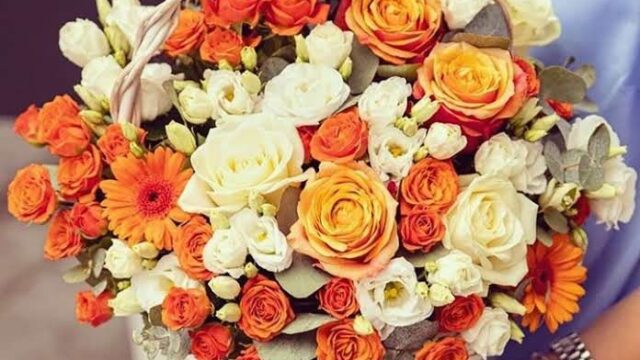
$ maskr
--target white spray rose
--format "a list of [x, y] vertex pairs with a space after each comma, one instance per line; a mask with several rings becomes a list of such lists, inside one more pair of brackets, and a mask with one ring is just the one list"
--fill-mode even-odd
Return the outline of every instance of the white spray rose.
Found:
[[372, 83], [364, 92], [360, 98], [358, 104], [359, 116], [368, 123], [370, 130], [374, 132], [382, 130], [386, 127], [393, 124], [396, 120], [404, 115], [406, 111], [408, 103], [408, 98], [412, 92], [411, 86], [404, 78], [398, 77], [392, 77], [379, 83]]
[[166, 63], [160, 64], [155, 63], [146, 65], [142, 73], [141, 80], [141, 89], [142, 95], [141, 100], [142, 104], [141, 111], [142, 121], [154, 121], [158, 116], [167, 113], [173, 106], [169, 93], [164, 88], [164, 84], [169, 81], [181, 79], [181, 76], [173, 75], [171, 67]]
[[217, 229], [213, 236], [203, 249], [203, 261], [205, 268], [216, 274], [227, 274], [236, 279], [240, 278], [244, 273], [244, 267], [248, 253], [246, 244], [238, 228], [233, 227], [226, 229]]
[[447, 231], [443, 240], [443, 245], [450, 250], [456, 249], [470, 256], [475, 264], [479, 266], [484, 281], [503, 286], [516, 286], [527, 273], [526, 255], [528, 246], [535, 241], [538, 206], [524, 195], [518, 193], [511, 182], [502, 178], [487, 176], [481, 176], [474, 179], [469, 186], [460, 193], [456, 202], [445, 218]]
[[135, 291], [132, 287], [130, 287], [118, 293], [115, 298], [109, 300], [108, 304], [113, 310], [115, 316], [119, 317], [123, 317], [132, 316], [141, 313], [143, 310], [138, 301]]
[[89, 20], [83, 19], [78, 19], [72, 22], [68, 22], [59, 30], [59, 46], [62, 53], [66, 58], [75, 64], [80, 67], [84, 67], [93, 59], [110, 54], [111, 48], [105, 35], [97, 24]]
[[290, 64], [277, 76], [267, 83], [264, 92], [264, 97], [262, 105], [265, 112], [272, 114], [280, 120], [289, 122], [295, 126], [317, 125], [338, 110], [348, 97], [350, 93], [349, 85], [345, 84], [339, 72], [330, 67], [305, 63]]
[[598, 223], [605, 223], [608, 229], [614, 228], [619, 230], [619, 222], [628, 223], [635, 212], [635, 200], [636, 194], [637, 174], [636, 170], [626, 165], [621, 158], [616, 158], [607, 161], [604, 166], [605, 176], [605, 183], [611, 185], [615, 188], [616, 192], [614, 198], [604, 199], [591, 199], [590, 202], [591, 209], [597, 219]]
[[204, 74], [205, 83], [204, 87], [209, 98], [213, 105], [211, 116], [214, 120], [218, 120], [230, 115], [240, 115], [249, 114], [253, 112], [255, 108], [255, 99], [242, 84], [242, 76], [239, 72], [235, 72], [227, 70], [206, 70]]
[[429, 128], [425, 141], [425, 145], [428, 151], [429, 155], [439, 160], [443, 160], [450, 159], [464, 149], [467, 145], [467, 138], [462, 133], [460, 125], [440, 123], [433, 123]]
[[511, 338], [511, 325], [508, 315], [504, 310], [491, 308], [487, 307], [479, 319], [473, 327], [461, 333], [461, 337], [469, 344], [469, 348], [486, 360], [489, 357], [502, 355], [506, 346]]
[[394, 327], [411, 325], [419, 322], [429, 317], [433, 311], [433, 306], [429, 301], [418, 294], [417, 289], [418, 282], [413, 265], [403, 258], [397, 258], [390, 261], [386, 268], [374, 277], [364, 278], [356, 283], [356, 296], [362, 315], [371, 322], [380, 331], [383, 338], [389, 335]]
[[449, 28], [452, 29], [462, 29], [473, 20], [473, 19], [482, 9], [488, 5], [493, 4], [493, 0], [443, 0], [441, 4], [445, 19]]
[[352, 32], [348, 31], [344, 31], [330, 21], [323, 24], [316, 26], [305, 40], [310, 64], [323, 65], [338, 69], [351, 53], [353, 40], [354, 36]]
[[201, 213], [208, 216], [216, 207], [219, 211], [234, 213], [248, 205], [250, 195], [264, 195], [269, 202], [278, 206], [283, 193], [290, 185], [307, 180], [313, 172], [303, 173], [304, 148], [295, 128], [265, 115], [253, 116], [246, 120], [230, 123], [211, 130], [205, 142], [192, 154], [191, 161], [195, 173], [188, 183], [178, 202], [183, 210], [193, 213]]
[[190, 123], [198, 125], [203, 124], [210, 118], [211, 118], [214, 111], [214, 105], [212, 100], [208, 96], [206, 92], [197, 87], [189, 86], [179, 93], [178, 98], [186, 119]]
[[457, 250], [453, 250], [448, 254], [440, 258], [435, 261], [436, 267], [436, 271], [428, 273], [428, 281], [433, 284], [439, 284], [445, 286], [450, 289], [453, 294], [457, 296], [468, 296], [474, 294], [482, 294], [484, 290], [481, 272], [478, 267], [474, 264], [470, 256]]
[[293, 250], [288, 244], [286, 237], [279, 229], [276, 218], [264, 216], [260, 218], [255, 211], [250, 209], [244, 209], [234, 216], [231, 221], [231, 225], [239, 231], [247, 245], [249, 253], [257, 264], [264, 269], [271, 272], [280, 272], [291, 266]]
[[111, 272], [114, 277], [120, 279], [125, 279], [129, 278], [143, 270], [142, 263], [142, 258], [127, 245], [129, 244], [117, 239], [113, 239], [111, 247], [107, 250], [104, 267]]
[[514, 45], [518, 47], [523, 46], [544, 46], [556, 40], [561, 35], [561, 24], [554, 12], [551, 0], [505, 0], [506, 8], [509, 14], [512, 26], [514, 39]]
[[376, 133], [370, 133], [368, 149], [371, 166], [381, 179], [382, 181], [393, 180], [397, 180], [406, 177], [413, 163], [413, 157], [421, 146], [426, 135], [426, 130], [422, 129], [418, 130], [414, 136], [409, 137], [396, 127], [389, 126]]
[[82, 69], [82, 76], [81, 85], [96, 97], [110, 99], [115, 82], [122, 72], [123, 70], [117, 62], [114, 57], [109, 55], [93, 59]]

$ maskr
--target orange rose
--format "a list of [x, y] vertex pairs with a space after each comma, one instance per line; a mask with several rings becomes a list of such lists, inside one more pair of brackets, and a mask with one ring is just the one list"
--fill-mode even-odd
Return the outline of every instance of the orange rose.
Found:
[[306, 24], [320, 24], [325, 22], [329, 14], [330, 5], [317, 0], [271, 0], [264, 3], [263, 11], [266, 23], [274, 33], [283, 36], [292, 36], [298, 34]]
[[469, 358], [466, 346], [465, 341], [459, 338], [449, 337], [448, 338], [444, 338], [438, 341], [430, 341], [424, 344], [424, 345], [415, 355], [415, 360], [466, 360]]
[[484, 311], [484, 304], [481, 297], [477, 295], [471, 295], [467, 297], [457, 297], [452, 303], [440, 308], [437, 314], [437, 318], [441, 332], [461, 332], [469, 329], [474, 326]]
[[524, 103], [528, 89], [526, 73], [513, 62], [510, 51], [500, 49], [478, 48], [466, 43], [440, 43], [433, 50], [418, 70], [418, 87], [426, 95], [440, 102], [442, 106], [429, 122], [453, 123], [460, 126], [468, 140], [467, 151], [473, 150], [505, 126], [506, 120], [516, 114]]
[[444, 214], [454, 204], [459, 192], [458, 176], [451, 162], [449, 161], [442, 161], [431, 158], [426, 158], [411, 167], [409, 174], [401, 183], [400, 194], [401, 213], [404, 215], [409, 213], [411, 209], [418, 207], [426, 207], [428, 211]]
[[40, 137], [41, 133], [40, 128], [40, 123], [38, 120], [39, 109], [35, 105], [31, 105], [21, 114], [17, 118], [14, 124], [13, 130], [20, 136], [25, 140], [32, 144], [39, 145], [44, 141]]
[[304, 163], [307, 164], [311, 162], [312, 160], [310, 146], [311, 141], [314, 135], [317, 131], [319, 127], [317, 126], [302, 126], [297, 128], [298, 133], [301, 140], [303, 144], [305, 155]]
[[169, 292], [162, 304], [162, 310], [161, 315], [163, 324], [168, 328], [175, 331], [182, 329], [193, 329], [202, 326], [212, 311], [212, 305], [209, 300], [205, 291], [201, 289], [185, 289], [174, 287]]
[[97, 147], [92, 145], [78, 156], [61, 158], [59, 164], [57, 178], [60, 188], [60, 193], [65, 199], [72, 200], [76, 200], [85, 195], [93, 193], [97, 188], [101, 178], [102, 172], [102, 161], [100, 152]]
[[345, 360], [356, 359], [381, 360], [384, 358], [385, 350], [381, 342], [379, 335], [375, 332], [369, 335], [360, 335], [355, 332], [352, 319], [344, 319], [323, 325], [317, 330], [316, 337], [317, 345], [316, 355], [318, 360]]
[[[98, 147], [102, 153], [107, 164], [111, 164], [117, 158], [129, 154], [130, 150], [130, 141], [126, 139], [122, 131], [122, 128], [120, 124], [112, 124], [107, 127], [105, 133], [98, 139], [97, 144]], [[137, 131], [138, 142], [143, 144], [146, 134], [143, 130], [138, 128]]]
[[411, 252], [421, 251], [427, 253], [436, 245], [442, 241], [446, 230], [440, 214], [429, 210], [425, 207], [414, 207], [407, 212], [401, 219], [400, 224], [400, 235], [402, 242], [404, 248]]
[[227, 359], [227, 355], [233, 350], [233, 336], [229, 328], [220, 324], [213, 323], [207, 325], [191, 334], [191, 352], [197, 360], [222, 360]]
[[546, 101], [557, 114], [559, 116], [565, 119], [566, 120], [570, 120], [573, 116], [573, 104], [550, 99]]
[[526, 74], [527, 86], [527, 91], [526, 96], [530, 97], [538, 95], [540, 88], [540, 81], [537, 74], [535, 67], [531, 62], [522, 58], [515, 56], [513, 60], [524, 72]]
[[346, 13], [346, 23], [358, 38], [359, 42], [369, 47], [376, 55], [393, 64], [402, 64], [419, 61], [431, 50], [444, 32], [443, 28], [442, 13], [439, 0], [353, 0]]
[[103, 215], [103, 208], [96, 202], [89, 203], [76, 203], [73, 207], [70, 214], [71, 222], [75, 228], [79, 230], [83, 237], [90, 239], [96, 239], [106, 234], [108, 229], [108, 224]]
[[84, 291], [86, 292], [81, 292], [76, 295], [76, 317], [79, 322], [88, 324], [94, 327], [96, 327], [110, 320], [113, 315], [113, 310], [109, 307], [108, 302], [114, 296], [108, 291], [103, 291], [97, 298], [92, 291]]
[[18, 171], [15, 177], [9, 185], [7, 194], [8, 202], [8, 210], [10, 214], [20, 221], [42, 224], [48, 221], [55, 210], [57, 205], [57, 196], [51, 182], [50, 176], [48, 171], [43, 165], [32, 164]]
[[207, 242], [211, 239], [213, 232], [211, 225], [207, 222], [205, 218], [201, 216], [193, 216], [190, 220], [179, 227], [177, 234], [174, 240], [174, 250], [179, 259], [180, 265], [187, 275], [196, 280], [208, 280], [212, 278], [212, 273], [205, 268], [203, 264], [203, 249]]
[[284, 327], [294, 320], [295, 316], [289, 300], [276, 282], [268, 279], [261, 274], [247, 281], [243, 287], [240, 304], [242, 314], [238, 326], [246, 335], [252, 339], [264, 342], [269, 341], [278, 335]]
[[233, 24], [248, 23], [252, 28], [257, 25], [259, 18], [259, 13], [258, 9], [260, 5], [265, 0], [201, 0], [205, 15], [205, 20], [208, 26], [212, 27], [217, 26], [228, 28]]
[[359, 309], [357, 301], [355, 297], [355, 287], [353, 281], [341, 278], [333, 278], [319, 291], [318, 296], [320, 304], [320, 308], [332, 316], [337, 319], [342, 319], [347, 318], [357, 313]]
[[334, 115], [323, 122], [313, 137], [310, 143], [310, 153], [313, 158], [320, 161], [326, 161], [338, 163], [346, 163], [360, 158], [367, 152], [368, 138], [368, 131], [366, 123], [359, 118], [357, 111], [354, 107], [353, 109]]
[[202, 12], [191, 9], [185, 9], [180, 12], [179, 21], [177, 27], [166, 41], [164, 47], [165, 52], [172, 57], [176, 57], [180, 55], [187, 55], [199, 47], [202, 43], [206, 34], [206, 29], [204, 15]]
[[41, 139], [48, 144], [50, 152], [56, 155], [64, 157], [69, 157], [78, 155], [90, 144], [92, 133], [79, 115], [79, 107], [75, 101], [67, 95], [55, 97], [53, 101], [45, 104], [40, 111], [38, 119], [41, 125]]
[[240, 35], [233, 31], [221, 28], [215, 28], [205, 36], [205, 40], [200, 49], [200, 55], [203, 60], [214, 63], [218, 63], [223, 60], [227, 61], [233, 66], [239, 65], [241, 61], [241, 52], [244, 46], [244, 43]]
[[341, 165], [330, 163], [322, 163], [316, 178], [307, 183], [301, 194], [298, 209], [299, 220], [292, 226], [289, 241], [294, 250], [318, 260], [321, 268], [333, 275], [353, 280], [375, 275], [384, 268], [395, 254], [399, 246], [395, 220], [397, 203], [373, 171], [363, 163], [352, 163]]
[[79, 231], [73, 225], [70, 210], [62, 210], [55, 215], [49, 227], [44, 249], [44, 255], [46, 259], [53, 261], [75, 256], [79, 254], [83, 247], [83, 242]]
[[261, 360], [255, 346], [252, 345], [248, 347], [241, 351], [240, 355], [235, 359], [238, 360]]

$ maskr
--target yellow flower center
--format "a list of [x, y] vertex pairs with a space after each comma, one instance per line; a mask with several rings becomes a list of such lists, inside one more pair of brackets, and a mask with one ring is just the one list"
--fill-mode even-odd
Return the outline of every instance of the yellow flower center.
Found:
[[403, 284], [399, 282], [393, 281], [394, 282], [390, 282], [385, 285], [384, 296], [385, 294], [385, 300], [390, 301], [395, 300], [400, 297], [401, 293], [404, 288]]
[[392, 143], [387, 145], [387, 147], [390, 154], [396, 158], [406, 154], [406, 150], [401, 146], [397, 144]]

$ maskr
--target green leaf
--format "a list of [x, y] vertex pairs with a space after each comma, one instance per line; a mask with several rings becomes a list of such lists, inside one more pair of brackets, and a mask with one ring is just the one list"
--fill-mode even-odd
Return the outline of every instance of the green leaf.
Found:
[[348, 80], [348, 84], [351, 90], [351, 94], [360, 94], [373, 82], [380, 62], [380, 59], [367, 47], [359, 43], [356, 37], [353, 41], [353, 46], [351, 54], [351, 58], [353, 62], [353, 70], [351, 75]]
[[501, 5], [496, 4], [484, 7], [465, 28], [464, 31], [453, 35], [452, 40], [458, 42], [466, 42], [477, 47], [486, 48], [496, 48], [509, 49], [511, 46], [511, 32], [508, 18]]
[[569, 224], [567, 218], [563, 214], [558, 211], [554, 209], [547, 209], [543, 215], [544, 219], [547, 224], [554, 232], [562, 234], [567, 234], [569, 231]]
[[562, 164], [562, 156], [560, 151], [558, 147], [555, 143], [551, 141], [547, 141], [544, 148], [544, 153], [545, 159], [547, 166], [553, 177], [563, 184], [564, 181], [564, 170]]
[[452, 42], [463, 42], [468, 43], [476, 47], [481, 48], [492, 48], [509, 49], [511, 42], [510, 38], [503, 37], [491, 36], [475, 34], [471, 33], [462, 32], [455, 34], [452, 38]]
[[282, 335], [269, 342], [254, 342], [260, 359], [265, 360], [313, 360], [316, 356], [317, 345], [315, 339], [315, 333], [307, 333], [303, 334], [298, 334], [294, 336], [288, 335]]
[[422, 64], [406, 64], [404, 65], [380, 65], [377, 70], [377, 76], [384, 78], [397, 77], [401, 77], [405, 78], [408, 82], [414, 82], [417, 78], [417, 71]]
[[574, 104], [574, 110], [579, 112], [588, 113], [598, 113], [599, 111], [599, 106], [587, 96], [580, 102], [576, 104]]
[[397, 350], [408, 350], [412, 351], [420, 349], [425, 342], [435, 337], [438, 333], [438, 323], [426, 320], [406, 327], [400, 327], [396, 328], [384, 342], [385, 347]]
[[266, 59], [260, 67], [259, 77], [263, 85], [265, 84], [276, 76], [280, 74], [289, 64], [289, 62], [282, 58], [278, 57], [271, 57]]
[[276, 217], [280, 231], [284, 234], [289, 234], [291, 227], [298, 219], [297, 206], [300, 197], [301, 189], [297, 187], [289, 187], [284, 191]]
[[611, 138], [609, 130], [606, 125], [602, 124], [596, 129], [589, 140], [588, 145], [588, 152], [590, 157], [595, 161], [600, 162], [604, 159], [608, 157], [609, 150], [611, 145]]
[[587, 88], [591, 88], [594, 84], [597, 78], [596, 73], [595, 67], [592, 65], [586, 64], [581, 66], [575, 70], [575, 73], [583, 78], [587, 87]]
[[90, 269], [86, 267], [81, 264], [79, 264], [69, 269], [64, 273], [62, 277], [65, 282], [69, 284], [73, 284], [80, 283], [86, 281], [89, 277], [91, 273]]
[[307, 314], [300, 314], [296, 316], [295, 320], [285, 327], [282, 331], [282, 333], [291, 335], [296, 334], [307, 332], [316, 329], [325, 324], [335, 321], [331, 316], [323, 314], [305, 313]]
[[579, 165], [579, 175], [580, 185], [588, 191], [596, 191], [602, 187], [605, 183], [605, 172], [601, 164], [594, 164], [588, 156], [585, 156], [582, 160]]
[[585, 98], [587, 90], [587, 85], [582, 77], [561, 66], [551, 66], [542, 70], [539, 75], [541, 83], [541, 96], [545, 99], [551, 99], [574, 104], [580, 102]]
[[95, 296], [99, 296], [101, 294], [106, 290], [108, 283], [106, 279], [102, 280], [92, 287], [92, 291]]
[[329, 275], [315, 268], [312, 259], [298, 253], [294, 253], [293, 262], [291, 267], [285, 271], [275, 274], [275, 278], [287, 293], [298, 299], [303, 299], [308, 297], [314, 293], [327, 283], [331, 278]]
[[564, 182], [569, 183], [580, 183], [579, 176], [579, 165], [583, 157], [587, 157], [587, 153], [582, 150], [576, 149], [571, 149], [562, 154], [562, 162], [564, 170]]
[[104, 266], [107, 252], [104, 248], [99, 248], [94, 252], [92, 262], [92, 272], [94, 277], [98, 278], [100, 275]]
[[163, 306], [159, 305], [150, 309], [148, 315], [148, 319], [151, 325], [156, 326], [161, 326], [165, 327], [162, 321], [162, 307]]
[[297, 57], [295, 45], [291, 44], [282, 47], [276, 50], [271, 56], [281, 58], [291, 63], [295, 62]]
[[545, 230], [540, 227], [537, 227], [536, 236], [537, 234], [537, 240], [545, 246], [550, 248], [553, 244], [553, 240], [551, 234]]

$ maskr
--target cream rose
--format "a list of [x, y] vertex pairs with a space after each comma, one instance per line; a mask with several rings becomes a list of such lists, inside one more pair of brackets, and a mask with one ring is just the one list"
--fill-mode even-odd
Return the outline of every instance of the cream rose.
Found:
[[397, 180], [406, 177], [413, 163], [413, 157], [423, 143], [427, 131], [421, 128], [414, 136], [409, 137], [396, 127], [392, 126], [388, 126], [378, 132], [370, 134], [368, 148], [370, 160], [370, 165], [382, 181]]
[[59, 30], [59, 46], [62, 53], [66, 58], [75, 64], [80, 67], [84, 67], [93, 59], [107, 55], [111, 52], [111, 48], [105, 35], [97, 24], [89, 20], [83, 19], [78, 19], [72, 22], [68, 22]]
[[206, 70], [204, 74], [205, 83], [204, 87], [209, 98], [213, 105], [213, 109], [211, 116], [214, 120], [218, 120], [230, 115], [241, 115], [253, 113], [256, 105], [254, 97], [245, 88], [242, 83], [241, 73], [225, 70]]
[[445, 18], [447, 24], [450, 29], [462, 29], [473, 20], [474, 17], [486, 6], [494, 3], [494, 0], [443, 0], [441, 3], [442, 8]]
[[[203, 249], [203, 262], [206, 269], [216, 274], [227, 274], [236, 279], [243, 275], [244, 271], [244, 267], [248, 253], [246, 244], [238, 228], [232, 225], [232, 227], [227, 229], [217, 229], [213, 236]], [[231, 221], [235, 220], [232, 217]]]
[[123, 317], [132, 316], [141, 313], [143, 310], [138, 301], [135, 291], [132, 287], [130, 287], [118, 293], [115, 298], [108, 301], [108, 305], [112, 308], [115, 316], [119, 317]]
[[433, 284], [440, 284], [450, 289], [453, 295], [465, 297], [474, 294], [482, 294], [484, 290], [481, 272], [477, 265], [474, 264], [470, 256], [457, 250], [454, 250], [435, 261], [436, 266], [436, 270], [428, 274], [428, 281]]
[[512, 183], [505, 179], [491, 176], [481, 176], [474, 179], [468, 187], [463, 190], [445, 218], [446, 230], [443, 245], [450, 250], [458, 250], [470, 256], [474, 264], [479, 265], [483, 280], [490, 283], [505, 286], [516, 286], [527, 272], [526, 256], [527, 246], [535, 241], [538, 205], [516, 191]]
[[362, 315], [367, 319], [380, 331], [383, 337], [388, 336], [395, 327], [412, 325], [428, 318], [433, 313], [433, 306], [429, 301], [418, 294], [417, 289], [418, 282], [413, 265], [403, 258], [397, 258], [392, 260], [382, 272], [375, 276], [362, 279], [356, 283], [356, 296]]
[[122, 73], [122, 69], [113, 56], [109, 55], [92, 59], [83, 69], [81, 75], [82, 76], [81, 85], [90, 92], [94, 97], [98, 98], [109, 99], [111, 95], [114, 84], [118, 77]]
[[429, 129], [424, 142], [430, 156], [431, 156], [439, 160], [446, 160], [451, 158], [464, 149], [467, 145], [467, 138], [462, 133], [460, 125], [441, 123], [433, 123], [429, 128]]
[[511, 327], [508, 314], [503, 309], [497, 309], [486, 307], [480, 318], [473, 327], [461, 333], [461, 337], [468, 343], [469, 348], [484, 359], [489, 357], [502, 355], [506, 346], [511, 338]]
[[111, 247], [107, 250], [104, 267], [112, 273], [113, 277], [120, 279], [127, 279], [140, 272], [143, 270], [142, 265], [142, 258], [127, 245], [129, 244], [117, 239], [113, 239]]
[[637, 174], [636, 170], [626, 165], [621, 158], [616, 158], [607, 161], [604, 166], [605, 176], [605, 183], [611, 185], [615, 190], [615, 196], [607, 199], [590, 199], [591, 209], [597, 219], [598, 223], [605, 223], [608, 229], [614, 228], [619, 230], [619, 222], [628, 223], [635, 212], [635, 200], [636, 194]]
[[142, 91], [141, 101], [142, 105], [141, 110], [142, 121], [151, 121], [171, 110], [173, 106], [171, 98], [165, 89], [164, 84], [169, 81], [182, 79], [182, 75], [173, 75], [171, 67], [167, 64], [158, 64], [155, 63], [146, 65], [142, 73], [141, 80], [141, 93]]
[[340, 108], [350, 94], [349, 86], [345, 84], [339, 72], [332, 68], [325, 66], [302, 63], [296, 63], [288, 66], [277, 76], [267, 83], [264, 92], [264, 97], [262, 105], [265, 112], [272, 114], [282, 122], [286, 121], [296, 126], [317, 125]]
[[302, 165], [304, 158], [304, 147], [294, 127], [273, 119], [266, 115], [260, 115], [212, 129], [203, 145], [194, 152], [190, 160], [195, 173], [188, 183], [178, 202], [182, 209], [188, 212], [209, 215], [213, 209], [233, 214], [248, 205], [250, 195], [264, 195], [269, 202], [278, 206], [284, 190], [293, 184], [305, 181], [311, 176], [312, 172], [302, 173]]
[[523, 46], [544, 46], [556, 40], [561, 35], [561, 24], [554, 12], [551, 0], [505, 0], [506, 7], [509, 14], [512, 26], [514, 39], [514, 45], [518, 47]]
[[358, 104], [359, 116], [368, 123], [370, 130], [374, 132], [383, 130], [387, 126], [391, 125], [405, 114], [408, 103], [408, 98], [412, 92], [411, 86], [404, 78], [396, 77], [392, 77], [379, 83], [373, 83], [366, 89], [360, 98]]
[[311, 64], [328, 66], [336, 69], [341, 66], [351, 53], [353, 40], [354, 36], [352, 32], [348, 31], [343, 31], [331, 21], [314, 27], [305, 40], [309, 60]]

